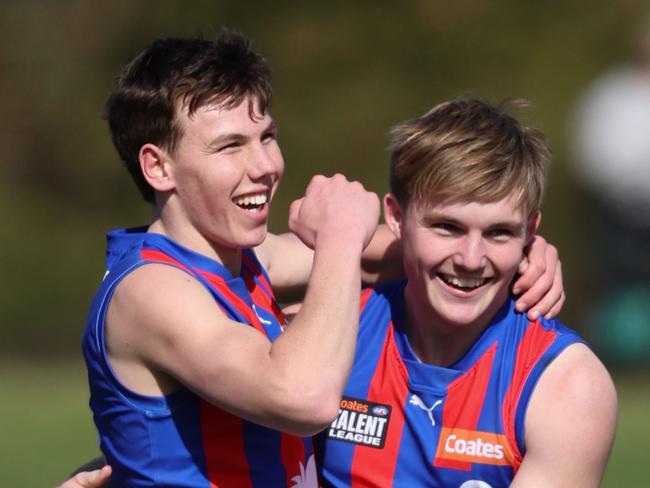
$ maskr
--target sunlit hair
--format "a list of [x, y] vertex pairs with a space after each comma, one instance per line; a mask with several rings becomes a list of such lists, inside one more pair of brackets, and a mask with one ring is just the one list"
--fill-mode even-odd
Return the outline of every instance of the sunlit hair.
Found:
[[[154, 202], [154, 191], [143, 178], [139, 163], [139, 151], [144, 144], [150, 143], [155, 144], [173, 154], [182, 135], [182, 130], [177, 118], [177, 111], [185, 109], [190, 116], [199, 108], [208, 104], [219, 105], [227, 109], [235, 107], [248, 98], [251, 118], [257, 113], [264, 115], [272, 99], [271, 76], [270, 69], [263, 56], [253, 51], [251, 42], [238, 32], [224, 30], [216, 40], [170, 38], [157, 40], [141, 52], [123, 68], [107, 101], [105, 112], [114, 145], [145, 199], [150, 202]], [[259, 106], [253, 107], [253, 98]]]
[[399, 124], [391, 130], [391, 155], [390, 178], [391, 191], [405, 209], [413, 198], [423, 201], [474, 201], [489, 203], [513, 196], [525, 215], [532, 216], [541, 206], [551, 153], [543, 135], [539, 130], [524, 125], [510, 115], [510, 111], [528, 106], [525, 100], [510, 100], [495, 106], [481, 99], [469, 98], [455, 100], [439, 104], [422, 116]]

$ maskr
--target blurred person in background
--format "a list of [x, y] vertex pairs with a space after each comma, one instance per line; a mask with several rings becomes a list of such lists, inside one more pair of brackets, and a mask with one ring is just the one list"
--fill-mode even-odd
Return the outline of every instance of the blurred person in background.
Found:
[[616, 362], [632, 364], [650, 360], [650, 328], [646, 326], [650, 319], [650, 17], [635, 36], [633, 60], [609, 70], [590, 84], [579, 99], [571, 123], [571, 134], [573, 169], [587, 191], [592, 205], [587, 220], [593, 234], [585, 250], [592, 262], [588, 267], [595, 275], [590, 282], [596, 284], [588, 308], [586, 324], [601, 352]]

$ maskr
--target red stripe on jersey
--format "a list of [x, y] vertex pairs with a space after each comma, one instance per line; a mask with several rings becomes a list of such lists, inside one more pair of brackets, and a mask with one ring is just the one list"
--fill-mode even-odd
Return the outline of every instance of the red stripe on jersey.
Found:
[[208, 281], [223, 295], [225, 299], [237, 309], [247, 320], [254, 328], [266, 335], [265, 331], [257, 316], [251, 308], [237, 295], [230, 289], [224, 279], [219, 275], [200, 270], [194, 271], [168, 255], [158, 250], [145, 249], [141, 251], [141, 258], [145, 260], [162, 262], [175, 265], [187, 271], [192, 274], [198, 273]]
[[515, 456], [515, 463], [514, 470], [517, 471], [523, 459], [516, 440], [515, 417], [518, 404], [523, 390], [530, 373], [541, 357], [554, 341], [557, 335], [554, 331], [544, 329], [538, 320], [530, 324], [519, 344], [511, 383], [505, 395], [502, 407], [502, 415], [505, 435]]
[[383, 450], [359, 445], [355, 447], [351, 470], [351, 487], [380, 486], [391, 486], [397, 461], [404, 422], [403, 406], [406, 400], [408, 392], [407, 380], [408, 374], [405, 366], [402, 361], [394, 341], [392, 321], [388, 326], [382, 353], [371, 381], [367, 399], [372, 402], [393, 405]]
[[286, 487], [292, 486], [296, 483], [291, 479], [294, 477], [301, 474], [300, 466], [305, 464], [303, 439], [293, 435], [282, 433], [281, 436], [281, 453], [282, 463], [285, 469], [286, 477]]
[[[477, 361], [470, 369], [457, 379], [449, 384], [442, 414], [442, 428], [476, 430], [485, 398], [497, 346], [496, 341]], [[471, 470], [471, 463], [457, 460], [435, 457], [433, 465], [437, 467], [442, 467], [466, 471]]]
[[[194, 271], [175, 259], [160, 251], [156, 250], [147, 249], [143, 249], [140, 254], [142, 259], [148, 261], [152, 261], [161, 262], [173, 265], [178, 267], [186, 271], [191, 274], [194, 274]], [[223, 307], [217, 302], [218, 307], [223, 310]]]
[[200, 404], [201, 430], [208, 478], [211, 488], [235, 486], [245, 488], [252, 488], [252, 484], [248, 475], [249, 467], [244, 449], [243, 420], [224, 411], [202, 400]]
[[[255, 270], [257, 268], [244, 267], [242, 270], [242, 274], [248, 290], [251, 295], [253, 301], [256, 305], [273, 314], [280, 324], [283, 325], [287, 324], [286, 318], [277, 304], [269, 286], [268, 291], [263, 287], [268, 285], [262, 274]], [[255, 278], [256, 278], [262, 282], [262, 286], [259, 285]], [[250, 263], [250, 260], [244, 256]]]
[[246, 253], [242, 253], [242, 261], [245, 267], [249, 269], [260, 281], [265, 288], [265, 291], [270, 294], [272, 294], [272, 288], [270, 283], [269, 283], [259, 267], [256, 264]]
[[281, 325], [287, 324], [286, 318], [275, 300], [275, 296], [270, 283], [260, 268], [245, 252], [242, 255], [243, 268], [242, 270], [245, 281], [255, 304], [272, 313]]
[[369, 288], [368, 289], [362, 290], [360, 297], [360, 309], [362, 312], [366, 304], [373, 292], [373, 289]]
[[224, 279], [220, 276], [216, 274], [203, 271], [199, 271], [199, 274], [212, 284], [216, 288], [218, 292], [222, 294], [227, 301], [236, 308], [239, 313], [243, 315], [250, 325], [251, 325], [266, 336], [266, 333], [259, 319], [253, 310], [248, 305], [245, 301], [230, 289]]
[[179, 267], [191, 273], [193, 272], [186, 266], [180, 262], [164, 253], [162, 251], [147, 249], [142, 249], [140, 255], [141, 259], [148, 261], [156, 261], [174, 265]]

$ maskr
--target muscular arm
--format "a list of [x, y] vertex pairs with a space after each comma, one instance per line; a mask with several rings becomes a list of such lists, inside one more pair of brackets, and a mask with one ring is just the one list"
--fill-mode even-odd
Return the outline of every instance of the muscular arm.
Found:
[[[338, 404], [353, 358], [357, 329], [360, 291], [360, 258], [362, 250], [374, 231], [379, 213], [379, 204], [376, 195], [365, 192], [360, 185], [348, 182], [339, 176], [331, 179], [319, 179], [308, 188], [307, 196], [292, 208], [294, 230], [314, 247], [313, 268], [303, 306], [288, 330], [272, 343], [255, 329], [229, 320], [220, 310], [207, 290], [191, 276], [176, 268], [160, 264], [148, 264], [132, 272], [119, 285], [109, 307], [107, 319], [107, 343], [111, 362], [122, 380], [132, 387], [151, 374], [156, 385], [173, 390], [174, 381], [185, 385], [210, 402], [236, 415], [273, 428], [301, 435], [313, 434], [325, 427], [338, 412]], [[313, 228], [312, 222], [319, 222], [318, 229]]]
[[567, 348], [548, 368], [540, 379], [531, 398], [525, 422], [526, 430], [526, 455], [511, 487], [598, 487], [601, 480], [615, 435], [617, 408], [616, 394], [612, 380], [602, 364], [588, 348], [580, 343]]
[[[302, 300], [311, 272], [314, 255], [313, 250], [307, 246], [293, 233], [268, 234], [264, 242], [256, 248], [256, 254], [267, 270], [276, 295], [281, 302], [289, 302]], [[401, 249], [400, 244], [384, 224], [378, 226], [376, 231], [367, 247], [363, 251], [361, 258], [361, 282], [367, 285], [398, 279], [403, 276]]]

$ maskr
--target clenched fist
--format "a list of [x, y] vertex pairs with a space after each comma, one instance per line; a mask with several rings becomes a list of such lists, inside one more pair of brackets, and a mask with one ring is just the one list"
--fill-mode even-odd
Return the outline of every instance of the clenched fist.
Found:
[[342, 174], [336, 174], [330, 178], [320, 175], [313, 177], [306, 190], [305, 196], [293, 202], [290, 207], [289, 224], [290, 230], [300, 238], [305, 244], [313, 249], [319, 242], [334, 239], [339, 240], [348, 240], [352, 243], [360, 243], [362, 250], [368, 244], [376, 229], [380, 213], [380, 205], [378, 196], [374, 193], [366, 190], [361, 183], [354, 181], [349, 181]]

